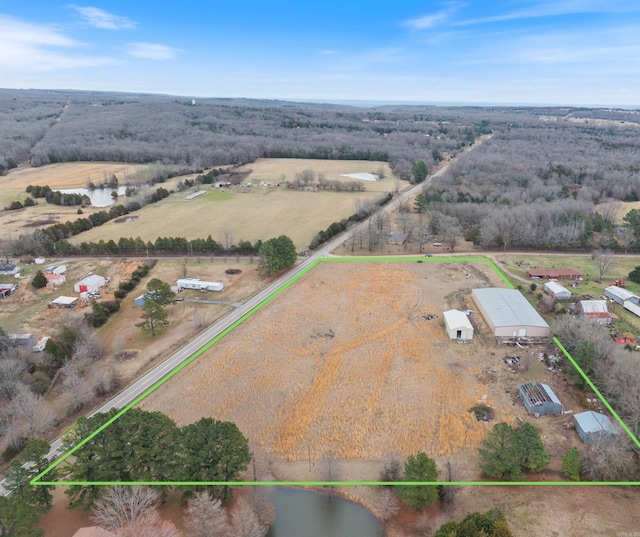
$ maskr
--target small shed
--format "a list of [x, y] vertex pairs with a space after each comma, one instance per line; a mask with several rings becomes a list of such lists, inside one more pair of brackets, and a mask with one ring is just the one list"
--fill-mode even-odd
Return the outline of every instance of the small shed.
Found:
[[50, 302], [49, 307], [67, 308], [74, 308], [75, 304], [78, 299], [75, 297], [60, 296]]
[[463, 312], [458, 310], [450, 310], [443, 313], [445, 329], [450, 339], [465, 340], [469, 340], [473, 339], [474, 330], [467, 315]]
[[47, 341], [51, 338], [48, 336], [46, 336], [42, 338], [33, 346], [33, 351], [36, 352], [40, 352], [44, 351]]
[[97, 275], [90, 275], [77, 282], [74, 286], [74, 291], [78, 293], [91, 292], [96, 292], [100, 290], [106, 283], [106, 279], [104, 277]]
[[10, 295], [17, 290], [19, 284], [15, 283], [0, 283], [0, 298], [5, 298]]
[[31, 333], [25, 333], [19, 334], [8, 334], [9, 339], [17, 346], [26, 346], [35, 344], [35, 336]]
[[44, 257], [36, 257], [34, 261], [35, 264], [44, 264], [46, 260]]
[[65, 265], [61, 265], [61, 266], [54, 267], [52, 271], [53, 274], [58, 275], [65, 274], [67, 269]]
[[66, 282], [66, 278], [64, 274], [47, 273], [45, 276], [47, 280], [47, 286], [54, 288], [64, 284]]
[[616, 286], [610, 286], [606, 288], [604, 293], [606, 297], [614, 301], [619, 304], [623, 305], [627, 301], [639, 305], [640, 303], [640, 298], [632, 293], [626, 289], [622, 287]]
[[607, 304], [605, 300], [584, 300], [578, 302], [576, 306], [576, 310], [583, 320], [596, 324], [609, 325], [612, 321], [612, 314], [608, 310]]
[[553, 391], [548, 385], [536, 382], [531, 382], [519, 386], [519, 393], [528, 412], [532, 414], [548, 415], [552, 415], [556, 416], [561, 414], [563, 410], [563, 406]]
[[618, 437], [618, 432], [609, 418], [605, 415], [592, 411], [579, 413], [574, 415], [574, 422], [576, 430], [585, 443], [602, 442], [614, 441]]
[[138, 297], [134, 299], [134, 306], [139, 307], [143, 307], [145, 304], [145, 294], [143, 294]]
[[570, 291], [555, 281], [550, 281], [544, 284], [544, 293], [554, 298], [554, 300], [570, 300], [572, 295]]

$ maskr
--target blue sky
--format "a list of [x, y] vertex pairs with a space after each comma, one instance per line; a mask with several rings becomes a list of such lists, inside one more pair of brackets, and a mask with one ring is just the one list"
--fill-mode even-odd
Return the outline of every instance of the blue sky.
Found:
[[123, 1], [63, 3], [23, 0], [0, 1], [0, 88], [66, 88], [159, 93], [192, 96], [331, 100], [598, 105], [640, 106], [640, 0], [606, 0], [394, 1], [326, 0], [322, 2], [237, 0], [193, 0], [150, 2]]

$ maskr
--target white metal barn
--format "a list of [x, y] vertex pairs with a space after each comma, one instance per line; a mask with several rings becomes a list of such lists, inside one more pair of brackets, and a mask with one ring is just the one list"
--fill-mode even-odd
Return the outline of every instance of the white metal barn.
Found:
[[550, 337], [550, 327], [521, 293], [514, 289], [492, 288], [472, 289], [472, 296], [484, 318], [496, 337], [506, 338], [515, 337]]
[[445, 329], [450, 339], [467, 340], [473, 339], [474, 330], [467, 315], [463, 312], [458, 310], [450, 310], [443, 313]]
[[74, 284], [74, 291], [78, 293], [89, 292], [96, 292], [100, 289], [106, 285], [106, 280], [104, 277], [97, 275], [90, 275]]
[[551, 296], [556, 300], [570, 300], [572, 295], [570, 291], [563, 286], [554, 281], [550, 281], [544, 284], [544, 293]]

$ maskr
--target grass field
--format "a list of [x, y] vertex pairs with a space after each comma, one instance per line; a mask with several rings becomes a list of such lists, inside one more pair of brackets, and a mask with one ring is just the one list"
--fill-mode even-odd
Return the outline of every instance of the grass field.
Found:
[[223, 192], [215, 190], [191, 200], [183, 199], [198, 188], [174, 194], [158, 203], [147, 206], [135, 213], [136, 219], [131, 222], [120, 223], [110, 222], [72, 239], [73, 242], [105, 240], [139, 236], [145, 240], [154, 240], [158, 237], [169, 236], [182, 236], [190, 239], [205, 238], [210, 234], [215, 240], [220, 240], [220, 231], [225, 228], [232, 228], [236, 242], [242, 239], [254, 242], [260, 239], [264, 240], [284, 234], [290, 237], [298, 248], [305, 248], [318, 231], [326, 228], [332, 223], [348, 217], [356, 211], [356, 200], [372, 200], [380, 196], [380, 192], [317, 192], [290, 190], [283, 187], [264, 188], [260, 187], [246, 188], [244, 192], [231, 189]]
[[[388, 192], [394, 189], [393, 175], [387, 162], [348, 160], [292, 159], [272, 158], [274, 159], [259, 159], [255, 162], [246, 165], [240, 168], [240, 172], [252, 170], [245, 182], [259, 183], [261, 181], [268, 182], [293, 181], [296, 173], [308, 170], [324, 174], [325, 178], [329, 180], [352, 181], [356, 179], [340, 176], [344, 174], [359, 173], [375, 173], [380, 169], [384, 170], [385, 178], [379, 181], [362, 181], [367, 191], [378, 192]], [[401, 188], [408, 183], [400, 183]]]
[[[502, 385], [483, 379], [482, 369], [501, 363], [501, 358], [489, 353], [492, 338], [480, 338], [464, 346], [447, 339], [441, 324], [442, 312], [454, 305], [467, 304], [471, 287], [487, 284], [499, 285], [498, 276], [482, 267], [478, 270], [465, 264], [369, 263], [326, 263], [315, 268], [269, 306], [259, 312], [142, 402], [144, 409], [164, 411], [183, 425], [204, 416], [233, 421], [266, 452], [286, 461], [317, 460], [330, 453], [343, 460], [378, 459], [387, 453], [410, 454], [422, 449], [434, 457], [472, 453], [491, 425], [477, 420], [468, 410], [482, 399], [496, 407], [497, 419], [515, 422], [510, 393], [505, 395]], [[438, 313], [437, 320], [424, 320], [425, 313]]]

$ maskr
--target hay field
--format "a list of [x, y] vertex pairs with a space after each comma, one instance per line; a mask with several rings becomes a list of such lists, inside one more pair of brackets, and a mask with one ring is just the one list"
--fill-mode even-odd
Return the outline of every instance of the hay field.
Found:
[[[423, 449], [434, 457], [474, 451], [491, 424], [477, 422], [468, 409], [483, 398], [497, 407], [497, 419], [512, 421], [511, 401], [495, 386], [478, 381], [489, 357], [487, 347], [481, 340], [463, 346], [447, 340], [441, 323], [442, 311], [469, 299], [464, 291], [488, 283], [499, 285], [496, 275], [459, 263], [322, 263], [292, 287], [140, 403], [145, 409], [165, 412], [182, 425], [206, 416], [235, 421], [244, 433], [264, 451], [286, 461], [306, 460], [309, 450], [314, 461], [330, 453], [341, 459], [372, 459], [388, 453], [411, 454]], [[428, 322], [422, 317], [427, 313], [437, 313], [440, 318]]]
[[266, 188], [262, 187], [231, 189], [223, 192], [215, 189], [208, 193], [191, 200], [183, 199], [190, 193], [203, 188], [200, 186], [174, 194], [162, 201], [145, 207], [135, 213], [136, 219], [130, 222], [117, 223], [112, 221], [72, 238], [72, 242], [107, 240], [139, 236], [145, 240], [152, 240], [164, 236], [182, 236], [190, 239], [205, 238], [210, 234], [215, 240], [219, 240], [219, 232], [224, 228], [232, 228], [236, 242], [242, 239], [254, 242], [260, 239], [264, 240], [284, 234], [289, 235], [298, 248], [306, 248], [313, 237], [319, 230], [325, 229], [333, 222], [349, 216], [356, 211], [356, 200], [369, 200], [380, 196], [380, 192], [310, 192], [291, 190], [281, 187]]
[[[261, 159], [241, 167], [239, 171], [251, 171], [245, 182], [259, 183], [260, 181], [269, 182], [279, 182], [283, 180], [288, 181], [294, 180], [296, 174], [308, 169], [315, 172], [324, 174], [325, 178], [329, 180], [352, 181], [356, 179], [341, 176], [342, 174], [361, 173], [375, 173], [379, 169], [385, 170], [385, 178], [379, 181], [362, 181], [367, 191], [376, 192], [388, 192], [395, 189], [393, 174], [388, 163], [379, 161], [343, 160], [303, 159], [271, 158], [267, 159]], [[406, 187], [409, 183], [403, 182], [399, 187]]]

